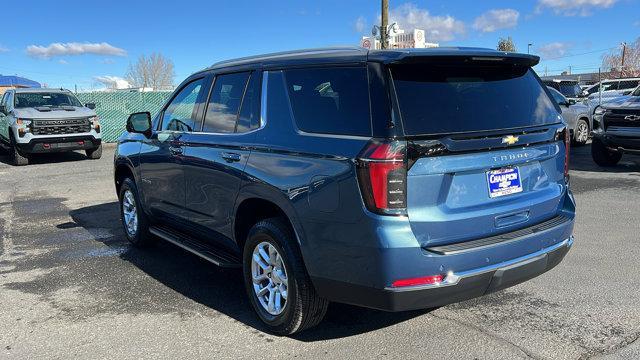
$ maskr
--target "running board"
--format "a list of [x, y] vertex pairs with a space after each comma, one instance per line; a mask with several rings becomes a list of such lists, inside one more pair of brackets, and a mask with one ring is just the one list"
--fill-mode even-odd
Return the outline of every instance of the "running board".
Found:
[[218, 266], [228, 268], [236, 268], [241, 267], [241, 262], [239, 258], [229, 252], [205, 243], [187, 235], [166, 227], [160, 226], [152, 226], [149, 230], [151, 234], [156, 236], [185, 250], [194, 254]]

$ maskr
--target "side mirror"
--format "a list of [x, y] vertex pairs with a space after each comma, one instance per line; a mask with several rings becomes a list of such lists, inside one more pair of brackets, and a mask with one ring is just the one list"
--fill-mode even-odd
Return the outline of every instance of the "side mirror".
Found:
[[6, 115], [6, 106], [4, 105], [0, 105], [0, 114]]
[[127, 122], [126, 126], [126, 130], [131, 133], [140, 133], [146, 135], [150, 135], [152, 126], [151, 121], [151, 116], [149, 112], [137, 112], [139, 113], [134, 113], [129, 116]]
[[567, 104], [567, 106], [574, 105], [576, 104], [576, 100], [574, 99], [568, 99]]
[[92, 110], [95, 110], [96, 106], [95, 103], [86, 103], [85, 106], [86, 107]]

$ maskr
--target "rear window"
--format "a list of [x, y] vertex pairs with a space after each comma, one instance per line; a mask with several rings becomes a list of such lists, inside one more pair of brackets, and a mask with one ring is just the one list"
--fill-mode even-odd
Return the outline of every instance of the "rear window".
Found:
[[505, 65], [467, 66], [429, 63], [401, 65], [392, 68], [392, 73], [406, 135], [436, 134], [494, 130], [532, 126], [558, 122], [558, 111], [530, 68]]
[[367, 136], [371, 136], [371, 127], [367, 73], [365, 67], [336, 67], [332, 68], [314, 68], [289, 70], [285, 71], [286, 83], [295, 121], [299, 129], [306, 132], [316, 133]]

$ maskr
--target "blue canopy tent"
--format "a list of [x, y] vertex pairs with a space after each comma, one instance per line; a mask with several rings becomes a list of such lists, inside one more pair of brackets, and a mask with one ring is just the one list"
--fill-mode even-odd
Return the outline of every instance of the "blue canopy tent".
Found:
[[35, 81], [27, 79], [22, 77], [16, 76], [6, 76], [0, 75], [0, 87], [21, 87], [36, 88], [40, 88], [41, 84]]

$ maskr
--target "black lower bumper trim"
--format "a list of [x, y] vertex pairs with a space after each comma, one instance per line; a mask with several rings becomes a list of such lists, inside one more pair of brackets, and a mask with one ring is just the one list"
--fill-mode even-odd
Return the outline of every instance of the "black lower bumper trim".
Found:
[[101, 143], [101, 139], [97, 139], [92, 136], [71, 136], [67, 137], [37, 138], [31, 140], [28, 144], [15, 144], [22, 153], [40, 153], [61, 152], [79, 150], [96, 149]]
[[601, 132], [594, 132], [593, 138], [600, 141], [607, 147], [615, 151], [631, 153], [636, 153], [640, 152], [640, 137], [631, 137], [612, 135], [607, 133]]
[[560, 263], [569, 250], [571, 242], [567, 242], [564, 246], [559, 247], [551, 251], [512, 265], [483, 272], [461, 278], [457, 285], [439, 286], [417, 289], [404, 289], [400, 288], [396, 290], [383, 289], [351, 284], [339, 281], [322, 278], [312, 277], [313, 283], [319, 295], [331, 301], [361, 306], [387, 311], [402, 311], [433, 308], [474, 298], [513, 286], [537, 276], [551, 269]]

